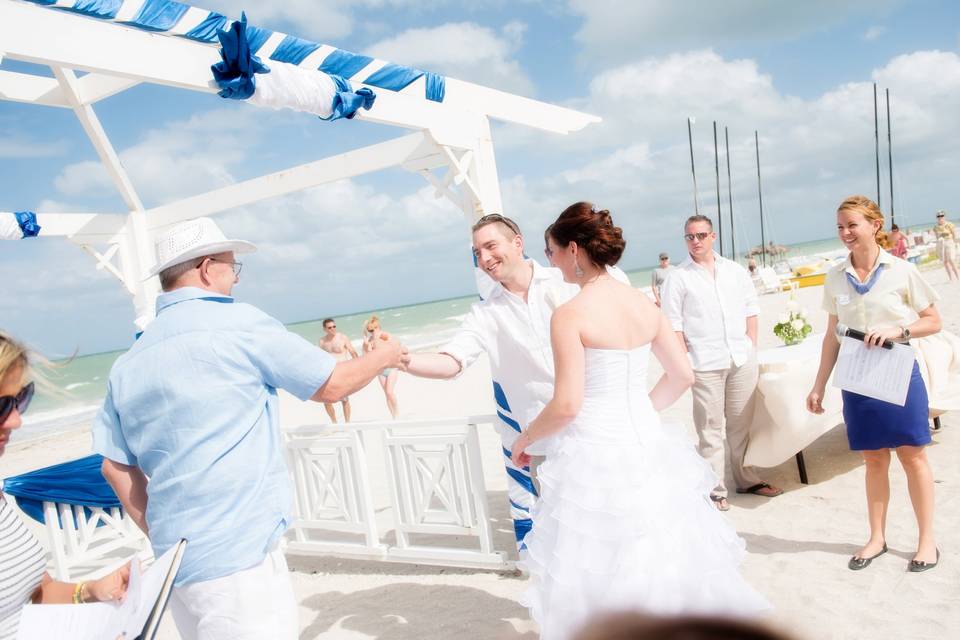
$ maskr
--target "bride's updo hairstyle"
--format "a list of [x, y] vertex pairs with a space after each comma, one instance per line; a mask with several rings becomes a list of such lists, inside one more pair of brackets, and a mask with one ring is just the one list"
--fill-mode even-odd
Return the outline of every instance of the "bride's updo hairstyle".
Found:
[[566, 208], [548, 229], [548, 233], [559, 246], [566, 247], [572, 242], [576, 242], [577, 246], [584, 251], [592, 262], [599, 266], [615, 265], [622, 256], [625, 246], [621, 227], [614, 226], [610, 212], [605, 209], [598, 211], [590, 202], [578, 202]]

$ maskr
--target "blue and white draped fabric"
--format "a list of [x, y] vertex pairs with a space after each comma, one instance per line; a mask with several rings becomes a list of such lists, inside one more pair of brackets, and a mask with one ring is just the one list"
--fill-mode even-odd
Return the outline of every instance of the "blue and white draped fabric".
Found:
[[35, 237], [40, 233], [41, 228], [37, 223], [36, 215], [32, 212], [0, 212], [0, 240], [17, 240], [31, 237]]
[[222, 61], [211, 68], [215, 80], [221, 89], [219, 95], [225, 98], [246, 100], [251, 103], [276, 109], [287, 108], [316, 114], [325, 120], [352, 119], [360, 108], [371, 109], [375, 99], [373, 91], [365, 87], [353, 92], [349, 82], [340, 77], [330, 75], [319, 70], [310, 70], [276, 59], [281, 57], [293, 60], [301, 59], [311, 51], [307, 43], [288, 36], [273, 54], [274, 60], [267, 67], [258, 56], [251, 53], [252, 44], [261, 39], [262, 34], [247, 26], [246, 17], [243, 13], [240, 21], [234, 22], [228, 30], [219, 33]]
[[[401, 91], [423, 78], [424, 99], [442, 103], [445, 95], [445, 78], [440, 75], [357, 54], [330, 46], [314, 43], [281, 33], [249, 26], [247, 32], [250, 52], [264, 60], [267, 65], [274, 68], [270, 61], [282, 62], [310, 71], [318, 70], [330, 76], [339, 76], [345, 80], [395, 92]], [[219, 13], [194, 7], [171, 0], [26, 0], [52, 9], [80, 13], [90, 17], [160, 34], [180, 37], [213, 45], [218, 44], [218, 32], [230, 29], [234, 21]]]

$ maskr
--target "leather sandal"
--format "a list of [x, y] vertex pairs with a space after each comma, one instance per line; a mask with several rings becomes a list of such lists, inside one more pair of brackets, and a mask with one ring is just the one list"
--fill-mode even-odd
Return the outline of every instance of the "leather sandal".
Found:
[[738, 494], [752, 494], [770, 498], [778, 496], [782, 494], [783, 490], [779, 488], [771, 486], [770, 484], [763, 482], [744, 489], [739, 488], [735, 489]]
[[730, 507], [729, 503], [726, 497], [714, 495], [710, 495], [710, 499], [714, 502], [717, 509], [724, 512], [729, 511]]

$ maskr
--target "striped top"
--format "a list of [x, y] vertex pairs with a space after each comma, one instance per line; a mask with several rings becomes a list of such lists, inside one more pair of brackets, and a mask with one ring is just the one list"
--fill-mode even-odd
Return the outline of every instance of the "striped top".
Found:
[[22, 607], [29, 602], [33, 594], [40, 584], [45, 574], [45, 554], [39, 542], [22, 521], [19, 515], [8, 503], [5, 497], [0, 492], [0, 640], [13, 640], [16, 636]]

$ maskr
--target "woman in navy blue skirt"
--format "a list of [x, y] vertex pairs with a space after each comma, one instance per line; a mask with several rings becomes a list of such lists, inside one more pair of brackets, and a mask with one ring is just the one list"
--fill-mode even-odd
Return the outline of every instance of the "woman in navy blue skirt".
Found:
[[[866, 196], [852, 196], [841, 203], [837, 213], [838, 236], [850, 251], [847, 261], [832, 268], [826, 276], [823, 305], [829, 316], [817, 378], [807, 400], [807, 408], [813, 413], [823, 413], [822, 401], [827, 381], [837, 360], [840, 344], [834, 332], [838, 323], [865, 332], [867, 347], [877, 348], [886, 340], [908, 344], [910, 339], [924, 337], [941, 331], [940, 316], [934, 305], [939, 296], [922, 278], [915, 266], [882, 250], [886, 235], [883, 230], [884, 217], [877, 205]], [[889, 496], [890, 450], [894, 449], [907, 477], [909, 491], [919, 528], [918, 549], [907, 568], [915, 573], [935, 567], [940, 558], [933, 532], [934, 494], [933, 476], [924, 448], [931, 440], [928, 424], [928, 400], [925, 386], [915, 361], [905, 407], [843, 390], [843, 412], [850, 448], [861, 452], [865, 462], [867, 499], [870, 533], [869, 542], [847, 563], [851, 570], [865, 569], [875, 558], [887, 551], [885, 528]]]

